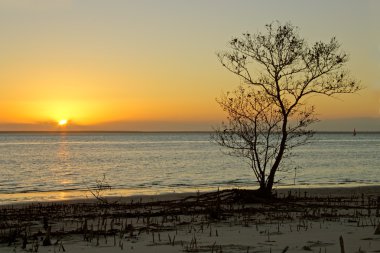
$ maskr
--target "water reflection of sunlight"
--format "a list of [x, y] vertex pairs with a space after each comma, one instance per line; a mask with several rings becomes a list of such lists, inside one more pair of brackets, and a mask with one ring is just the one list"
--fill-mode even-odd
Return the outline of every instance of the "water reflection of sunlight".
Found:
[[71, 179], [67, 178], [67, 175], [71, 172], [70, 169], [71, 168], [70, 163], [71, 156], [70, 152], [70, 148], [68, 140], [68, 137], [66, 133], [61, 133], [59, 137], [57, 146], [56, 151], [56, 157], [55, 162], [52, 167], [52, 175], [56, 184], [58, 184], [54, 186], [59, 188], [64, 187], [68, 184], [72, 183]]
[[58, 201], [59, 200], [63, 200], [67, 199], [66, 192], [65, 191], [61, 191], [60, 193], [59, 191], [59, 196], [57, 196]]
[[67, 141], [67, 137], [66, 133], [61, 133], [60, 138], [59, 144], [58, 151], [57, 155], [59, 160], [59, 163], [63, 165], [66, 165], [69, 158], [69, 153]]
[[73, 183], [73, 181], [67, 178], [62, 179], [60, 180], [60, 184], [65, 185], [72, 183]]

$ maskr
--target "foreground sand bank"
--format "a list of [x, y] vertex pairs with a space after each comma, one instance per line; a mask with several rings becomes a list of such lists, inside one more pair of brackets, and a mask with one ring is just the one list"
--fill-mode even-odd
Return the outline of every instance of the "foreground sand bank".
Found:
[[[107, 199], [111, 203], [117, 199], [118, 204], [102, 205], [90, 199], [27, 205], [1, 206], [0, 252], [23, 252], [27, 251], [48, 252], [91, 252], [340, 252], [341, 248], [339, 238], [342, 237], [346, 252], [380, 252], [380, 235], [375, 235], [375, 231], [380, 221], [379, 208], [380, 186], [361, 187], [327, 188], [289, 188], [277, 190], [278, 199], [274, 201], [255, 200], [251, 203], [241, 202], [237, 196], [242, 192], [233, 190], [207, 193], [184, 193], [128, 197]], [[51, 246], [42, 246], [50, 229]]]

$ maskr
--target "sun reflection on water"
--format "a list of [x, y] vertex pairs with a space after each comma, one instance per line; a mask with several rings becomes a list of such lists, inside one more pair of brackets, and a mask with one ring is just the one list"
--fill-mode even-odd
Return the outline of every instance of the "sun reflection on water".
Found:
[[69, 159], [69, 152], [68, 148], [67, 137], [66, 133], [62, 133], [60, 134], [60, 138], [59, 145], [57, 155], [61, 164], [67, 164], [67, 162]]

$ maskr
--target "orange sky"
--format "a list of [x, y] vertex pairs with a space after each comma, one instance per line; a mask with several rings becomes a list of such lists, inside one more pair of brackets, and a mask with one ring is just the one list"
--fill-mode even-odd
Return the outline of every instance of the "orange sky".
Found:
[[[287, 2], [275, 1], [150, 1], [52, 0], [22, 0], [18, 1], [0, 0], [0, 27], [2, 39], [0, 47], [0, 130], [56, 130], [59, 119], [68, 119], [72, 130], [210, 130], [212, 125], [223, 120], [224, 116], [214, 99], [222, 92], [236, 88], [240, 81], [220, 65], [214, 52], [226, 49], [227, 42], [233, 36], [248, 31], [255, 32], [263, 29], [264, 25], [274, 20], [289, 21], [300, 27], [301, 33], [310, 43], [316, 40], [326, 40], [335, 35], [350, 55], [350, 67], [352, 73], [367, 89], [355, 95], [342, 96], [339, 100], [326, 98], [314, 98], [309, 101], [315, 104], [321, 119], [363, 118], [370, 119], [377, 124], [369, 123], [366, 130], [377, 130], [380, 112], [380, 40], [379, 29], [380, 19], [374, 10], [380, 9], [380, 1], [320, 1], [316, 2], [298, 1]], [[306, 14], [300, 10], [311, 7], [313, 11]]]

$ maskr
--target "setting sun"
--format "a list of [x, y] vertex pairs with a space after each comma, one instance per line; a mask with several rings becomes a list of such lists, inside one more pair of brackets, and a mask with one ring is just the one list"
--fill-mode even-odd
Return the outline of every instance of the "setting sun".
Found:
[[63, 126], [67, 125], [68, 121], [67, 119], [61, 119], [60, 121], [59, 119], [58, 125]]

